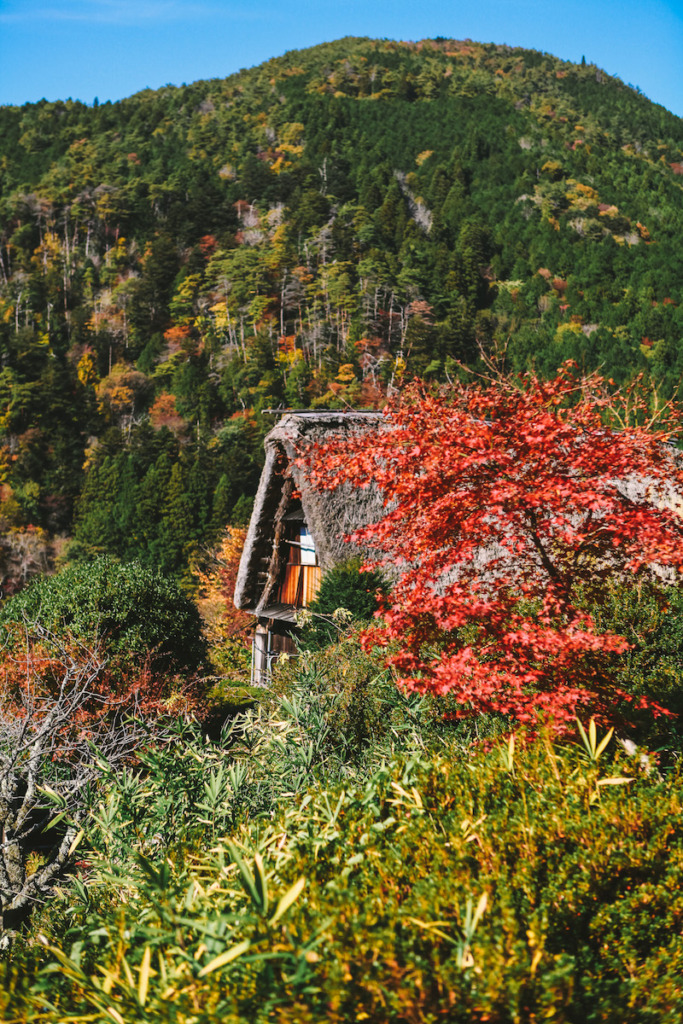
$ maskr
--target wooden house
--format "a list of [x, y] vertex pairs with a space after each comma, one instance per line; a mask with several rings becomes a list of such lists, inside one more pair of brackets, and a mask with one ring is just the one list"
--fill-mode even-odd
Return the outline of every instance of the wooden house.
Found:
[[324, 571], [359, 552], [343, 538], [361, 526], [382, 517], [382, 501], [377, 491], [351, 489], [345, 485], [334, 491], [320, 492], [312, 486], [305, 471], [296, 461], [310, 442], [322, 442], [333, 434], [368, 432], [368, 444], [381, 421], [381, 414], [376, 412], [305, 411], [286, 413], [265, 439], [265, 463], [240, 564], [235, 592], [235, 603], [238, 608], [253, 613], [257, 620], [252, 653], [252, 679], [257, 685], [267, 682], [273, 660], [284, 652], [295, 652], [296, 612], [310, 605], [316, 594]]

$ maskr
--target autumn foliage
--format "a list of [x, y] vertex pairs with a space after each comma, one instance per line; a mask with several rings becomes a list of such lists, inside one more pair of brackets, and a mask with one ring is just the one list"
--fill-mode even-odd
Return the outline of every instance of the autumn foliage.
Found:
[[169, 677], [151, 669], [148, 662], [136, 667], [110, 667], [101, 650], [88, 648], [72, 638], [61, 639], [43, 629], [33, 627], [33, 634], [26, 630], [22, 638], [20, 627], [9, 637], [0, 657], [0, 699], [5, 717], [25, 718], [27, 704], [35, 721], [40, 721], [59, 708], [61, 744], [67, 760], [70, 745], [85, 738], [97, 739], [103, 730], [111, 731], [113, 722], [117, 728], [125, 716], [137, 715], [151, 720], [161, 715], [191, 713], [198, 709], [198, 681], [193, 677], [174, 688]]
[[249, 650], [254, 617], [236, 608], [233, 599], [240, 559], [246, 536], [246, 530], [228, 525], [216, 550], [211, 553], [208, 563], [201, 568], [197, 567], [195, 574], [198, 587], [197, 606], [203, 622], [204, 632], [211, 651], [211, 658], [217, 670], [235, 673], [237, 666], [246, 664], [245, 652]]
[[372, 567], [383, 567], [397, 581], [365, 643], [389, 646], [388, 659], [404, 687], [451, 697], [459, 717], [497, 711], [521, 723], [551, 722], [557, 731], [564, 732], [577, 714], [611, 718], [616, 704], [628, 704], [629, 696], [617, 691], [607, 668], [609, 652], [621, 653], [629, 646], [621, 636], [599, 631], [587, 607], [599, 600], [607, 583], [679, 571], [683, 562], [683, 521], [671, 507], [683, 492], [683, 468], [670, 443], [681, 423], [672, 405], [650, 415], [648, 394], [637, 384], [622, 393], [598, 376], [579, 378], [569, 363], [549, 382], [530, 374], [517, 381], [488, 380], [435, 389], [415, 381], [386, 411], [386, 422], [369, 441], [367, 434], [334, 440], [306, 455], [311, 474], [320, 487], [332, 489], [345, 482], [361, 488], [378, 485], [385, 497], [385, 518], [357, 532], [351, 539], [376, 552]]

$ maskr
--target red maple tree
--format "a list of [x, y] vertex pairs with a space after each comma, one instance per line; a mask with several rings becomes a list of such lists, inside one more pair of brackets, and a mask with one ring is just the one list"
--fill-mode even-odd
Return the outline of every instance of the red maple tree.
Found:
[[676, 574], [683, 564], [683, 521], [675, 509], [677, 495], [683, 495], [683, 466], [670, 442], [681, 425], [679, 412], [670, 404], [652, 416], [650, 395], [637, 383], [621, 392], [597, 375], [580, 378], [569, 363], [549, 382], [530, 374], [516, 381], [484, 380], [441, 388], [415, 382], [387, 407], [384, 425], [369, 439], [367, 433], [337, 438], [306, 453], [303, 460], [318, 487], [332, 489], [344, 484], [380, 487], [386, 510], [382, 520], [356, 532], [350, 539], [377, 553], [369, 567], [386, 567], [397, 581], [364, 642], [392, 647], [388, 659], [406, 688], [452, 696], [460, 716], [498, 711], [521, 723], [550, 722], [559, 733], [573, 725], [574, 716], [588, 712], [608, 721], [618, 701], [630, 699], [611, 682], [604, 654], [628, 649], [623, 637], [599, 631], [587, 609], [610, 582], [666, 572]]

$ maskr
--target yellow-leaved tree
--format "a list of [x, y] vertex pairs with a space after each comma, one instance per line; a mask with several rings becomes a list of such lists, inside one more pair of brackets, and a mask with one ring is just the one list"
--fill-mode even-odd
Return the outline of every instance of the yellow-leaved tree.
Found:
[[248, 683], [250, 672], [250, 641], [254, 622], [253, 617], [235, 607], [233, 597], [239, 563], [246, 536], [244, 529], [228, 525], [215, 551], [211, 552], [205, 565], [194, 570], [198, 585], [197, 605], [204, 624], [204, 631], [209, 647], [209, 657], [217, 674], [231, 677], [235, 682]]

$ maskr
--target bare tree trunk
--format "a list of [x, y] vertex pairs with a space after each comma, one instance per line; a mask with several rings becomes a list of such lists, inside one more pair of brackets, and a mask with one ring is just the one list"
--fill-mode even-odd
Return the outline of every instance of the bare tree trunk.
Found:
[[285, 336], [284, 310], [285, 302], [285, 286], [287, 274], [286, 268], [283, 273], [280, 298], [280, 335]]
[[245, 364], [247, 363], [247, 353], [246, 349], [245, 340], [244, 321], [243, 316], [240, 316], [240, 337], [243, 355], [243, 359]]
[[401, 349], [405, 348], [404, 347], [408, 324], [409, 319], [407, 311], [407, 306], [400, 306], [400, 341]]

